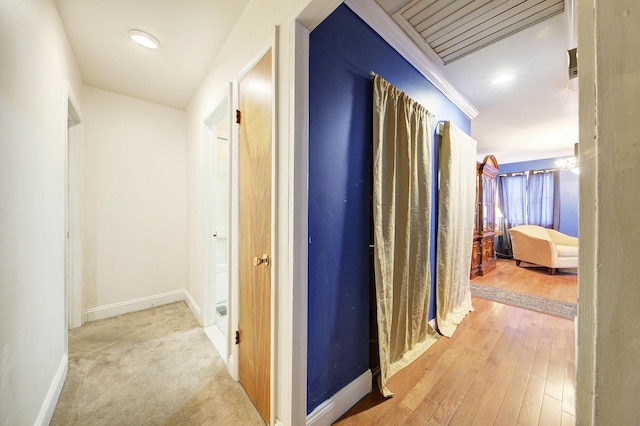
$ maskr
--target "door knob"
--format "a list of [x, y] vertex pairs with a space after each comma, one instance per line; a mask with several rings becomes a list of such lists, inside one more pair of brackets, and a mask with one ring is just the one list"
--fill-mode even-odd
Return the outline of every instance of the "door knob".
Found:
[[270, 260], [269, 256], [266, 254], [264, 254], [260, 257], [254, 257], [253, 260], [253, 265], [256, 266], [260, 266], [258, 265], [264, 264], [265, 266], [269, 266]]

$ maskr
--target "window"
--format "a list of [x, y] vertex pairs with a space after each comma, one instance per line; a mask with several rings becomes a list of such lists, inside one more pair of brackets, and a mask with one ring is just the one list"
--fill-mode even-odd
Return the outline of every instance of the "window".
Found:
[[498, 224], [499, 228], [502, 232], [502, 237], [497, 250], [498, 254], [504, 257], [512, 257], [511, 243], [508, 231], [511, 227], [527, 224], [543, 226], [547, 228], [558, 229], [559, 221], [559, 201], [558, 172], [555, 168], [551, 170], [535, 170], [498, 175], [499, 208], [503, 217]]

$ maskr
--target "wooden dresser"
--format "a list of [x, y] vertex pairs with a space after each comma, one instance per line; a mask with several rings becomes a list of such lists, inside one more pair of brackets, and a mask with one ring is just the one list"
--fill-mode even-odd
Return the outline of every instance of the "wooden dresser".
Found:
[[482, 163], [477, 163], [476, 168], [476, 200], [474, 216], [474, 231], [470, 279], [480, 275], [484, 275], [492, 270], [496, 268], [496, 258], [494, 248], [494, 239], [496, 234], [495, 227], [496, 180], [499, 167], [494, 155], [487, 155], [484, 159]]

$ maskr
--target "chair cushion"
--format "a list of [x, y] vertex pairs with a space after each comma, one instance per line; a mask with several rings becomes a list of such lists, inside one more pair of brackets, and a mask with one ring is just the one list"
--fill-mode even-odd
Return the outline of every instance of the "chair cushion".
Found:
[[578, 257], [578, 246], [557, 245], [556, 246], [558, 257]]

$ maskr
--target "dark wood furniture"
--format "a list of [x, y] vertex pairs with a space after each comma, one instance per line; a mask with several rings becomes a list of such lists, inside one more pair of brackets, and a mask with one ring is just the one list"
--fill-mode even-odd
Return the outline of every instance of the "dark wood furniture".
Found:
[[493, 155], [487, 155], [484, 159], [482, 163], [477, 163], [476, 168], [476, 199], [474, 217], [474, 231], [470, 279], [480, 275], [482, 276], [496, 268], [496, 258], [494, 249], [495, 227], [496, 176], [499, 168], [497, 161]]

